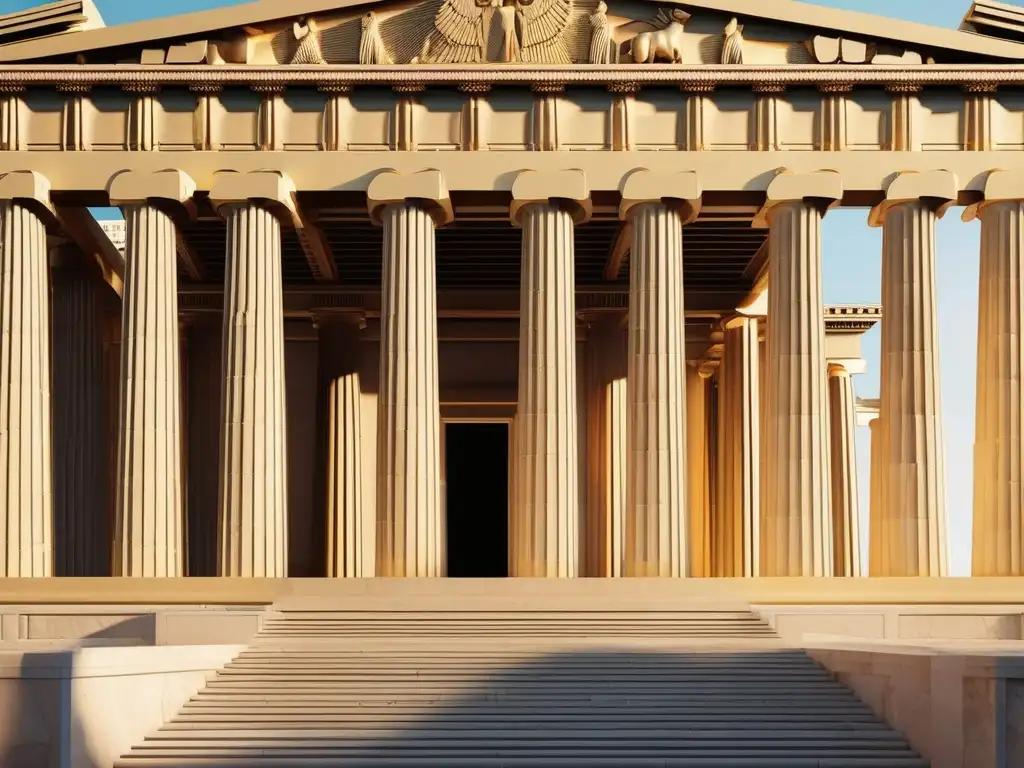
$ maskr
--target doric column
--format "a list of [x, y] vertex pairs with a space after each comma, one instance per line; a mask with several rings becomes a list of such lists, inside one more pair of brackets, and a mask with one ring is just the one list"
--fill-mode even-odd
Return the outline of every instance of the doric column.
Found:
[[219, 575], [234, 577], [283, 577], [288, 576], [286, 423], [283, 298], [281, 260], [281, 220], [293, 211], [294, 184], [285, 176], [276, 172], [227, 173], [217, 174], [209, 197], [226, 222], [226, 261], [223, 311], [219, 519]]
[[326, 442], [325, 493], [327, 528], [327, 574], [331, 577], [363, 578], [373, 575], [366, 566], [364, 555], [366, 537], [373, 534], [372, 521], [365, 520], [363, 511], [361, 423], [361, 391], [359, 371], [360, 330], [366, 325], [362, 313], [335, 313], [318, 318], [320, 329], [320, 370], [326, 387], [326, 401], [323, 421], [327, 429]]
[[808, 174], [779, 173], [769, 185], [766, 204], [754, 222], [769, 227], [768, 353], [769, 357], [766, 454], [764, 460], [767, 507], [762, 511], [761, 576], [831, 576], [833, 572], [832, 525], [830, 508], [827, 439], [826, 363], [824, 345], [824, 313], [822, 296], [820, 227], [824, 210], [842, 197], [842, 183], [837, 173], [823, 172]]
[[846, 368], [837, 364], [829, 364], [828, 369], [828, 380], [831, 496], [833, 528], [834, 575], [840, 577], [857, 577], [862, 576], [859, 549], [858, 494], [855, 433], [856, 425], [856, 406], [852, 376]]
[[886, 523], [884, 512], [884, 432], [881, 419], [876, 417], [869, 422], [870, 438], [870, 482], [869, 517], [868, 576], [874, 577], [886, 571], [884, 565], [885, 559], [883, 548], [886, 541], [884, 530]]
[[574, 226], [589, 216], [589, 193], [585, 176], [579, 171], [547, 173], [524, 171], [513, 183], [512, 221], [522, 228], [518, 402], [515, 446], [518, 480], [516, 507], [510, 519], [511, 575], [523, 577], [574, 577], [578, 575], [580, 521], [574, 255]]
[[617, 577], [622, 575], [623, 520], [625, 503], [626, 441], [627, 338], [624, 312], [599, 312], [588, 318], [590, 325], [587, 342], [586, 379], [586, 427], [588, 443], [586, 475], [588, 490], [586, 497], [586, 520], [583, 526], [585, 560], [584, 575], [594, 577]]
[[881, 526], [883, 561], [878, 576], [942, 576], [947, 574], [947, 558], [944, 465], [941, 423], [935, 275], [935, 223], [951, 202], [957, 200], [958, 182], [952, 173], [943, 171], [928, 173], [903, 173], [889, 185], [884, 202], [871, 211], [870, 224], [883, 227], [881, 418], [883, 426], [884, 518]]
[[177, 170], [152, 173], [126, 171], [112, 178], [108, 191], [112, 203], [122, 208], [127, 224], [125, 281], [123, 297], [117, 503], [115, 516], [114, 575], [137, 577], [168, 577], [184, 575], [184, 544], [179, 331], [177, 305], [177, 228], [167, 207], [183, 212], [196, 189], [193, 180]]
[[50, 371], [50, 346], [47, 235], [47, 226], [55, 223], [49, 198], [50, 183], [36, 172], [14, 172], [0, 176], [0, 538], [0, 577], [42, 577], [52, 575], [53, 563]]
[[438, 387], [435, 252], [435, 228], [452, 220], [450, 200], [443, 179], [438, 171], [425, 171], [413, 174], [381, 173], [369, 184], [368, 197], [371, 217], [384, 229], [377, 438], [376, 567], [377, 576], [434, 577], [445, 575], [441, 488], [439, 391]]
[[711, 373], [688, 365], [686, 372], [686, 385], [687, 397], [686, 408], [687, 446], [686, 450], [689, 527], [689, 576], [706, 577], [711, 575], [710, 534], [710, 509], [711, 497], [709, 485], [708, 436], [707, 420], [708, 416], [706, 377]]
[[997, 170], [987, 177], [984, 201], [966, 210], [964, 220], [981, 219], [981, 238], [974, 474], [973, 569], [974, 576], [1024, 576], [1024, 481], [1022, 465], [1022, 432], [1024, 428], [1024, 384], [1021, 379], [1024, 362], [1024, 307], [1021, 300], [1024, 289], [1024, 187], [1018, 174]]
[[719, 519], [722, 524], [719, 534], [723, 547], [723, 576], [740, 577], [757, 576], [759, 572], [760, 504], [759, 418], [758, 319], [739, 316], [726, 322], [724, 334], [724, 356], [719, 370], [723, 386], [721, 409], [723, 416], [723, 498]]
[[624, 554], [625, 576], [684, 577], [689, 574], [688, 507], [686, 476], [686, 375], [682, 227], [698, 215], [702, 191], [694, 173], [662, 174], [639, 169], [628, 177], [623, 187], [620, 217], [631, 224], [633, 233], [630, 261], [629, 345], [627, 449], [627, 494]]
[[104, 285], [87, 263], [88, 256], [72, 245], [63, 245], [52, 252], [52, 306], [51, 310], [53, 383], [54, 573], [59, 576], [103, 576], [109, 574], [112, 537], [109, 513], [106, 438], [107, 397], [104, 386], [104, 334], [101, 304]]

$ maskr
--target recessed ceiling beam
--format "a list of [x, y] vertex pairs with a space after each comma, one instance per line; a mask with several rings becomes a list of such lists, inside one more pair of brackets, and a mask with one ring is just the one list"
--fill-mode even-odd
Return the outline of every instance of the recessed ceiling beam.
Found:
[[614, 281], [618, 279], [625, 257], [630, 248], [632, 237], [632, 225], [627, 222], [623, 222], [618, 229], [607, 258], [604, 270], [604, 280], [609, 281]]
[[206, 270], [204, 262], [193, 245], [183, 232], [179, 231], [177, 237], [177, 251], [179, 262], [191, 281], [199, 283], [204, 282], [206, 278]]
[[86, 208], [75, 206], [57, 206], [56, 211], [66, 235], [87, 255], [93, 259], [104, 280], [119, 296], [123, 296], [123, 282], [125, 270], [124, 257]]
[[311, 218], [308, 209], [307, 211], [297, 198], [295, 204], [297, 214], [295, 218], [296, 232], [314, 278], [318, 283], [338, 282], [339, 278], [337, 267], [328, 243], [321, 229]]

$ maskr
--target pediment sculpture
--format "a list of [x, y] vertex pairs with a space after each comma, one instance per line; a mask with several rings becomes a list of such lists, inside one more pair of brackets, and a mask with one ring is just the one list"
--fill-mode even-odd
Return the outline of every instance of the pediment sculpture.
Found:
[[[420, 55], [411, 63], [480, 63], [490, 61], [571, 64], [572, 60], [562, 37], [572, 17], [573, 0], [444, 0], [434, 18], [433, 29], [428, 35]], [[500, 32], [500, 45], [495, 55], [489, 40], [496, 21]]]

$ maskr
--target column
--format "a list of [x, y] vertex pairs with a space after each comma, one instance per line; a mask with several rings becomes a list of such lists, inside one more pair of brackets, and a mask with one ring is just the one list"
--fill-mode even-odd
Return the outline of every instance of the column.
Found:
[[843, 196], [839, 174], [824, 172], [808, 174], [779, 174], [769, 185], [765, 207], [755, 221], [769, 226], [768, 350], [770, 366], [768, 376], [766, 456], [766, 509], [762, 512], [761, 574], [765, 576], [831, 576], [833, 572], [833, 545], [829, 490], [826, 378], [822, 289], [820, 226], [825, 209]]
[[626, 576], [683, 577], [689, 574], [688, 507], [686, 476], [686, 376], [682, 228], [699, 213], [701, 190], [694, 174], [658, 174], [639, 170], [628, 177], [623, 188], [620, 216], [630, 222], [633, 230], [630, 266], [629, 345], [627, 449], [627, 489], [624, 570]]
[[0, 500], [0, 538], [0, 577], [43, 577], [52, 575], [53, 566], [50, 371], [50, 347], [47, 239], [47, 226], [55, 223], [49, 199], [49, 182], [36, 172], [15, 172], [0, 176]]
[[219, 575], [230, 577], [283, 577], [288, 576], [286, 424], [283, 297], [281, 266], [281, 221], [293, 204], [294, 187], [288, 178], [276, 172], [226, 173], [216, 175], [209, 199], [226, 221], [226, 262], [223, 312], [219, 519]]
[[512, 221], [522, 228], [522, 250], [517, 428], [515, 451], [519, 478], [510, 536], [513, 576], [570, 578], [578, 576], [580, 513], [578, 451], [578, 425], [574, 259], [574, 226], [587, 216], [588, 190], [582, 172], [542, 173], [528, 171], [520, 175], [513, 184]]
[[588, 445], [586, 474], [588, 482], [584, 549], [585, 559], [584, 575], [595, 577], [617, 577], [622, 575], [623, 520], [625, 503], [626, 441], [627, 338], [624, 312], [601, 312], [590, 318], [587, 342], [587, 379], [586, 412]]
[[365, 565], [365, 538], [373, 532], [372, 524], [364, 519], [363, 504], [361, 446], [361, 391], [359, 371], [360, 331], [366, 325], [362, 313], [339, 313], [320, 318], [320, 370], [326, 384], [326, 462], [327, 574], [331, 577], [363, 578], [373, 575]]
[[177, 306], [177, 228], [166, 207], [173, 206], [183, 213], [183, 204], [191, 199], [195, 186], [189, 176], [177, 171], [150, 173], [128, 171], [116, 176], [109, 185], [110, 202], [122, 208], [127, 224], [125, 280], [123, 298], [117, 490], [114, 544], [114, 573], [119, 576], [142, 577], [171, 577], [184, 575], [184, 542], [179, 328]]
[[884, 517], [881, 521], [881, 558], [879, 576], [943, 576], [947, 574], [947, 550], [944, 466], [941, 420], [935, 277], [935, 224], [947, 206], [957, 198], [959, 184], [951, 172], [902, 173], [889, 185], [885, 200], [871, 212], [871, 225], [883, 227], [881, 414], [885, 452], [883, 459]]
[[436, 577], [445, 575], [441, 488], [440, 410], [438, 393], [435, 228], [452, 220], [448, 194], [439, 172], [427, 171], [415, 174], [382, 173], [373, 180], [367, 193], [372, 218], [384, 228], [377, 441], [376, 575], [404, 577]]
[[107, 398], [104, 386], [104, 334], [101, 311], [102, 292], [107, 288], [87, 265], [89, 257], [75, 246], [65, 245], [52, 251], [52, 294], [53, 438], [54, 574], [60, 576], [103, 576], [109, 574], [112, 538], [108, 505], [108, 459], [106, 450]]
[[759, 575], [760, 543], [760, 482], [759, 421], [758, 322], [756, 318], [736, 317], [725, 323], [724, 340], [724, 357], [719, 375], [724, 374], [722, 399], [723, 427], [723, 500], [719, 518], [722, 523], [720, 532], [723, 548], [723, 576], [750, 577]]
[[1000, 170], [990, 174], [986, 184], [984, 202], [967, 210], [964, 219], [980, 218], [981, 231], [976, 426], [974, 470], [973, 576], [1024, 576], [1024, 489], [1022, 485], [1022, 430], [1024, 426], [1024, 388], [1021, 371], [1024, 354], [1024, 316], [1021, 309], [1024, 281], [1024, 189], [1017, 175]]
[[686, 370], [686, 382], [687, 396], [686, 409], [687, 445], [686, 449], [689, 526], [689, 576], [706, 577], [711, 575], [710, 532], [710, 511], [711, 497], [709, 485], [710, 480], [708, 456], [708, 412], [706, 375], [696, 367], [688, 366]]
[[834, 575], [840, 577], [858, 577], [862, 576], [859, 551], [858, 491], [857, 480], [855, 433], [856, 425], [856, 406], [852, 376], [846, 368], [837, 364], [830, 364], [827, 369], [828, 377], [831, 496], [833, 525]]
[[868, 576], [874, 577], [884, 572], [883, 548], [885, 540], [883, 535], [884, 515], [883, 507], [884, 501], [884, 469], [883, 465], [884, 449], [884, 432], [880, 418], [876, 417], [869, 422], [870, 438], [870, 448], [869, 525]]

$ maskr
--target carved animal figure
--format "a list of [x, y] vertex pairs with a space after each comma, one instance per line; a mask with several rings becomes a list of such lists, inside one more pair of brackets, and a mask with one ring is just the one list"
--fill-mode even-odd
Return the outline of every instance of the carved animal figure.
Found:
[[602, 0], [597, 6], [594, 13], [590, 15], [589, 20], [592, 31], [589, 58], [590, 64], [608, 64], [613, 62], [612, 39], [611, 27], [607, 18], [607, 4]]
[[499, 56], [501, 61], [515, 61], [564, 64], [572, 64], [563, 36], [572, 16], [573, 0], [444, 0], [436, 13], [432, 30], [425, 41], [420, 55], [412, 63], [480, 63], [487, 59], [487, 37], [493, 15], [498, 12], [503, 38]]
[[393, 63], [382, 40], [378, 21], [375, 13], [371, 11], [365, 14], [361, 20], [361, 32], [359, 54], [359, 63], [367, 65], [388, 65]]
[[743, 25], [738, 24], [738, 19], [733, 17], [726, 26], [723, 33], [724, 39], [721, 61], [722, 64], [743, 64]]
[[679, 9], [674, 9], [671, 14], [671, 19], [663, 29], [638, 34], [631, 42], [631, 57], [635, 63], [653, 63], [659, 60], [666, 60], [672, 63], [681, 63], [684, 31], [684, 25], [691, 15]]
[[322, 53], [318, 26], [314, 19], [309, 19], [304, 26], [297, 21], [293, 25], [293, 33], [299, 44], [291, 60], [291, 64], [305, 65], [312, 64], [327, 64]]

